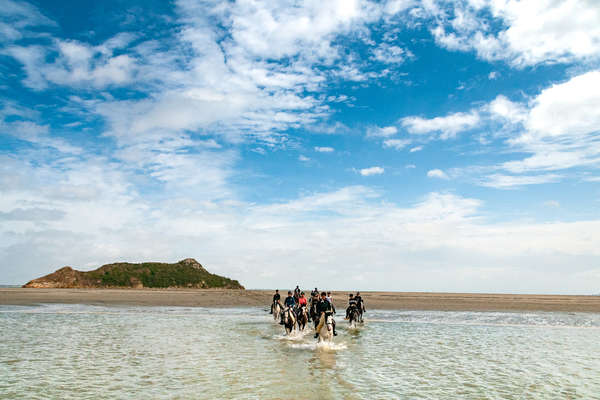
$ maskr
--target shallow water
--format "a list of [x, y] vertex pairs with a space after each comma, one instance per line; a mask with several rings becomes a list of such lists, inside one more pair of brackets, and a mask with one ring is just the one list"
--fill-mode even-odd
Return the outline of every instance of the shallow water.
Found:
[[102, 307], [82, 305], [42, 305], [33, 307], [0, 306], [0, 398], [78, 399], [121, 398], [330, 398], [381, 399], [394, 398], [417, 399], [600, 399], [600, 314], [568, 313], [529, 313], [369, 311], [365, 325], [349, 331], [346, 322], [338, 318], [339, 335], [332, 346], [317, 346], [311, 334], [288, 337], [263, 309], [217, 309], [166, 307]]

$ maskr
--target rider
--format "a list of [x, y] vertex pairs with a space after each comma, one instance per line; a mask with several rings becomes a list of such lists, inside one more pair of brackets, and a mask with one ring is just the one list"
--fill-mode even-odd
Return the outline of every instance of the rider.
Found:
[[353, 308], [357, 308], [357, 301], [353, 294], [351, 293], [350, 292], [348, 302], [349, 304], [346, 310], [346, 315], [345, 319], [349, 319], [349, 314], [351, 309]]
[[305, 296], [304, 292], [301, 292], [298, 301], [298, 307], [300, 307], [300, 308], [304, 306], [305, 308], [307, 305], [307, 300]]
[[362, 322], [362, 314], [365, 313], [366, 313], [366, 309], [364, 305], [364, 302], [361, 296], [360, 297], [360, 292], [357, 291], [357, 292], [354, 298], [355, 298], [358, 308], [360, 314], [360, 318]]
[[331, 305], [331, 306], [335, 315], [336, 311], [333, 301], [331, 291], [328, 291], [327, 294], [327, 299]]
[[[291, 291], [288, 291], [288, 295], [284, 301], [284, 305], [286, 308], [290, 308], [293, 309], [295, 305], [295, 300], [293, 296]], [[282, 318], [280, 322], [280, 325], [284, 325], [283, 318]]]
[[273, 314], [274, 305], [277, 303], [281, 302], [280, 301], [281, 295], [280, 297], [279, 291], [280, 290], [276, 289], [275, 293], [273, 296], [273, 301], [271, 305], [271, 309], [270, 314]]
[[[334, 313], [331, 303], [327, 300], [325, 292], [321, 292], [321, 299], [317, 305], [317, 313], [320, 317], [319, 322], [316, 328], [316, 332], [314, 336], [316, 338], [318, 338], [320, 330], [326, 319], [330, 315]], [[337, 336], [335, 328], [335, 322], [332, 318], [333, 330], [333, 336]]]
[[315, 296], [318, 300], [319, 293], [317, 287], [315, 287], [315, 288], [311, 293], [311, 297], [315, 298]]
[[[298, 299], [298, 305], [297, 303], [298, 311], [298, 315], [301, 315], [302, 309], [302, 307], [307, 307], [307, 300], [305, 296], [305, 294], [302, 290]], [[308, 316], [308, 320], [310, 321], [310, 316]]]
[[301, 290], [300, 291], [298, 284], [294, 290], [293, 296], [297, 304], [299, 299]]
[[288, 291], [288, 295], [284, 301], [284, 306], [287, 307], [293, 308], [294, 307], [296, 302], [293, 296], [291, 291]]

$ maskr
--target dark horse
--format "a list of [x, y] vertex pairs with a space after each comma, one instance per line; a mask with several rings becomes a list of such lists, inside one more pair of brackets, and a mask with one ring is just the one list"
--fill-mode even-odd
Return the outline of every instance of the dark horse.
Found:
[[289, 335], [295, 327], [296, 321], [297, 318], [293, 309], [289, 307], [286, 307], [282, 313], [281, 315], [281, 319], [285, 328], [287, 334]]
[[349, 311], [349, 327], [352, 328], [356, 328], [356, 323], [359, 322], [360, 318], [360, 313], [357, 307], [352, 307]]
[[319, 316], [317, 312], [317, 307], [318, 299], [314, 298], [311, 298], [310, 308], [309, 315], [309, 322], [310, 320], [314, 321], [315, 327], [316, 328], [318, 321]]
[[301, 306], [297, 311], [297, 322], [299, 331], [303, 331], [305, 327], [308, 322], [308, 314], [307, 307], [305, 306]]

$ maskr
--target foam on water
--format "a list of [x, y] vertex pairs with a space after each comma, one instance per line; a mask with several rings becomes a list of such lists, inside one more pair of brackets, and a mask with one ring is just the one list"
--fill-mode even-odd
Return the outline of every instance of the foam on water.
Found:
[[41, 305], [33, 307], [0, 306], [0, 398], [107, 398], [320, 398], [529, 399], [599, 399], [600, 344], [599, 338], [600, 315], [583, 313], [495, 313], [477, 312], [369, 311], [365, 324], [348, 330], [348, 322], [338, 317], [338, 335], [330, 343], [314, 340], [311, 324], [304, 331], [285, 335], [283, 327], [273, 322], [272, 316], [261, 309], [222, 309], [171, 307], [110, 307], [75, 305]]

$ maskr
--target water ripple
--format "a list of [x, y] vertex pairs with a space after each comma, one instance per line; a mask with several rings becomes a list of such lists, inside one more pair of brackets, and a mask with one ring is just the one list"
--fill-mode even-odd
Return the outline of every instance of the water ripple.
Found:
[[163, 307], [107, 307], [76, 305], [43, 305], [34, 307], [0, 306], [0, 398], [59, 399], [167, 398], [190, 399], [234, 398], [473, 399], [599, 399], [600, 345], [598, 341], [599, 315], [580, 313], [505, 313], [394, 311], [369, 311], [369, 320], [357, 329], [348, 330], [346, 321], [338, 321], [339, 335], [332, 344], [317, 344], [310, 330], [289, 336], [260, 309], [218, 309]]

